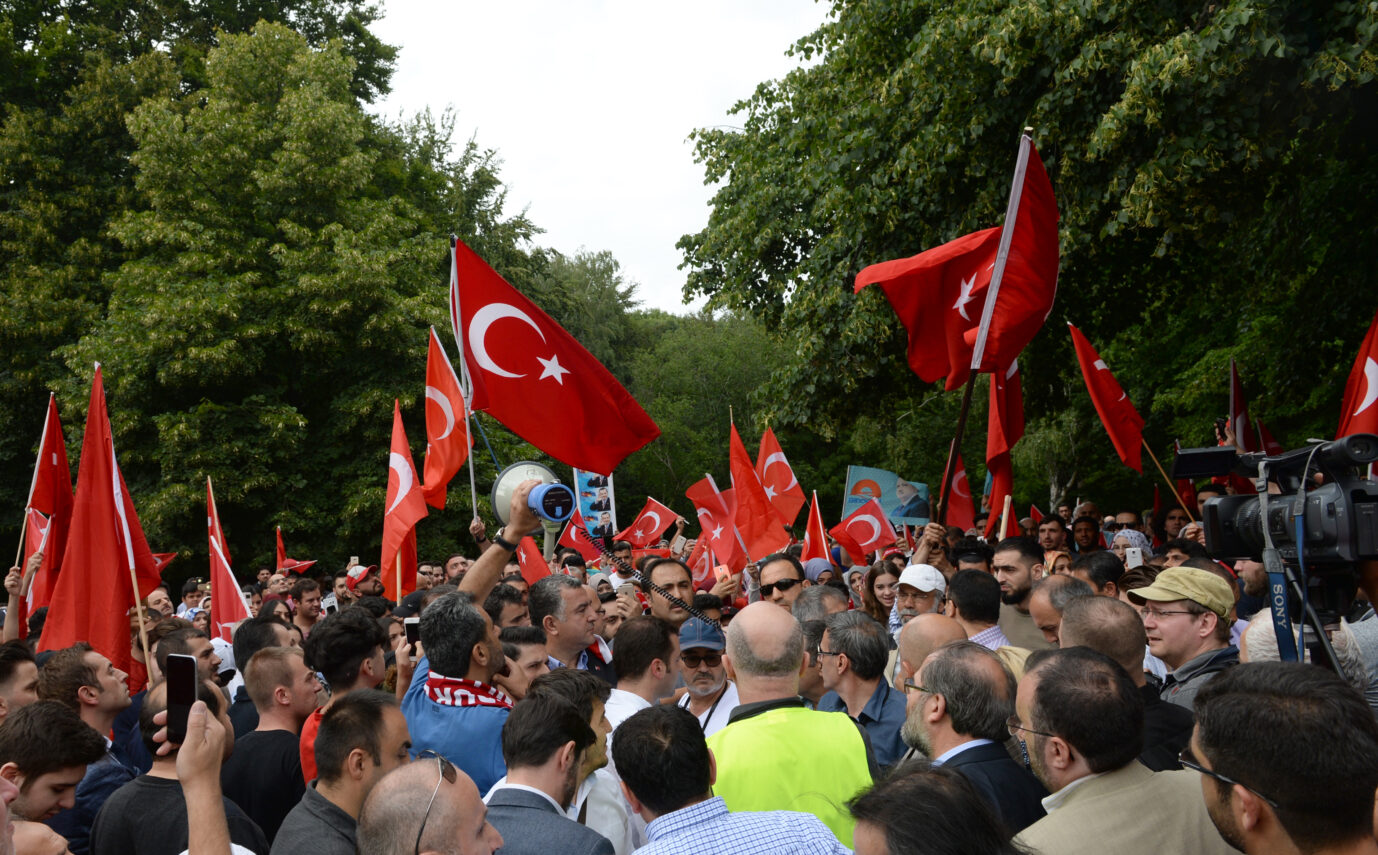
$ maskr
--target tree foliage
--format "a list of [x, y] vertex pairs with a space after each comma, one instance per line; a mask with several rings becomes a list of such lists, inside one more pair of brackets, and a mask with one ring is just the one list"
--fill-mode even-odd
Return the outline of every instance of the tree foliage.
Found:
[[[1031, 433], [1094, 423], [1062, 321], [1074, 321], [1096, 344], [1148, 421], [1147, 434], [1161, 456], [1176, 435], [1188, 443], [1207, 442], [1211, 418], [1224, 413], [1229, 358], [1238, 360], [1252, 407], [1284, 443], [1333, 432], [1345, 375], [1374, 308], [1375, 199], [1354, 190], [1378, 179], [1377, 6], [1360, 3], [1306, 4], [1244, 0], [1210, 5], [1099, 0], [996, 2], [837, 0], [829, 21], [791, 48], [807, 65], [759, 87], [737, 107], [744, 129], [706, 128], [694, 134], [708, 182], [720, 182], [706, 228], [680, 240], [690, 274], [686, 295], [753, 316], [794, 346], [800, 358], [781, 362], [757, 401], [771, 419], [844, 436], [857, 411], [893, 412], [929, 395], [906, 370], [902, 328], [879, 293], [851, 294], [852, 278], [864, 264], [908, 255], [1002, 220], [1019, 129], [1030, 126], [1056, 188], [1062, 219], [1060, 297], [1046, 327], [1021, 360]], [[1101, 436], [1093, 439], [1071, 487], [1143, 499], [1147, 483], [1126, 476]], [[1021, 499], [1040, 498], [1060, 470], [1020, 454], [1015, 482]], [[942, 454], [923, 461], [932, 479], [942, 465]]]

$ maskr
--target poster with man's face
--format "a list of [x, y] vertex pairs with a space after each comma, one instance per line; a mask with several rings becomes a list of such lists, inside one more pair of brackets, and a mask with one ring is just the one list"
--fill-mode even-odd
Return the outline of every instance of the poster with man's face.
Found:
[[590, 534], [597, 536], [610, 535], [617, 531], [615, 496], [612, 476], [601, 475], [574, 469], [574, 488], [579, 512]]
[[874, 497], [881, 505], [892, 523], [917, 526], [927, 525], [931, 518], [930, 492], [926, 483], [905, 479], [890, 471], [871, 467], [849, 466], [846, 491], [844, 496], [843, 519]]

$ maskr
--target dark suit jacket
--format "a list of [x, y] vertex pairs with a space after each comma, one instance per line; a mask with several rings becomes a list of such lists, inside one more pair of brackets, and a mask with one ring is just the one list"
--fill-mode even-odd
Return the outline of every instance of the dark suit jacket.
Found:
[[1179, 768], [1178, 758], [1181, 751], [1190, 740], [1194, 725], [1194, 716], [1191, 710], [1181, 706], [1161, 699], [1156, 688], [1150, 683], [1139, 689], [1144, 702], [1144, 718], [1145, 724], [1143, 750], [1139, 757], [1140, 761], [1152, 771], [1165, 771]]
[[948, 760], [945, 765], [965, 775], [993, 808], [1012, 836], [1046, 815], [1040, 800], [1049, 794], [1041, 783], [1026, 769], [1013, 761], [1003, 746], [998, 744], [986, 744], [965, 750]]
[[505, 787], [494, 791], [488, 802], [487, 820], [501, 833], [504, 842], [501, 850], [504, 855], [549, 855], [556, 851], [570, 855], [613, 855], [614, 849], [611, 842], [595, 831], [560, 814], [549, 801], [534, 793]]

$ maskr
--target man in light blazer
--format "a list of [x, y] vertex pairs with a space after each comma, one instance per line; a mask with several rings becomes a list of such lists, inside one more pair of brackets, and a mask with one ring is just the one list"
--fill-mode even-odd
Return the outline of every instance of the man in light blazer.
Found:
[[502, 748], [508, 771], [507, 779], [487, 796], [488, 819], [504, 839], [502, 851], [508, 855], [547, 855], [555, 849], [569, 855], [613, 855], [614, 847], [608, 839], [564, 814], [575, 796], [586, 753], [599, 743], [592, 728], [573, 703], [549, 693], [530, 695], [515, 706], [502, 731]]

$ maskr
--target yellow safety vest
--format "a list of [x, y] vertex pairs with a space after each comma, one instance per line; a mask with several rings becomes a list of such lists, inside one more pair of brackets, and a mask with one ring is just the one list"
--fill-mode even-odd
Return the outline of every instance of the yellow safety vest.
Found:
[[835, 833], [841, 843], [852, 848], [854, 822], [845, 804], [872, 784], [864, 742], [856, 724], [843, 712], [817, 712], [799, 706], [773, 709], [727, 725], [707, 740], [716, 760], [717, 776], [712, 792], [724, 799], [730, 811], [794, 810], [814, 814]]

